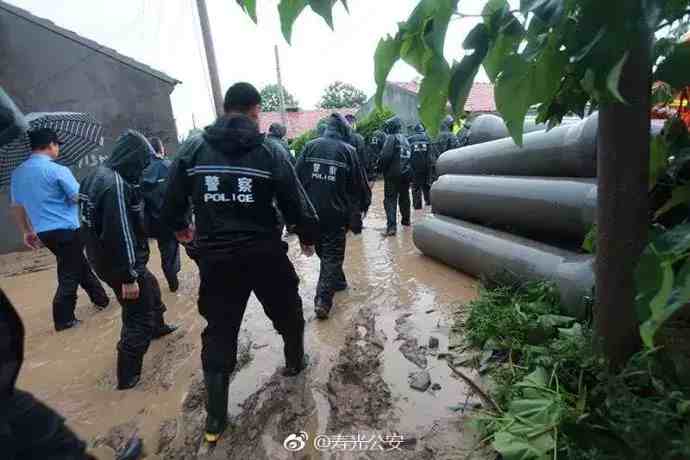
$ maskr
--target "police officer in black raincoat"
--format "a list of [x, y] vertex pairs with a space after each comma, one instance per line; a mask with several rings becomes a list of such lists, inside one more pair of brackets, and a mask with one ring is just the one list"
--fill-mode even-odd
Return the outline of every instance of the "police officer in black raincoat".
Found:
[[375, 130], [372, 134], [368, 145], [369, 149], [369, 163], [367, 168], [368, 180], [371, 182], [375, 181], [379, 173], [380, 166], [379, 164], [381, 152], [386, 139], [386, 134], [380, 130]]
[[455, 149], [461, 146], [458, 137], [452, 133], [453, 118], [451, 116], [447, 116], [442, 123], [440, 128], [440, 132], [434, 143], [434, 160], [432, 178], [433, 183], [438, 177], [435, 169], [436, 161], [440, 156], [440, 155], [449, 150]]
[[[35, 398], [30, 393], [14, 388], [24, 359], [24, 326], [14, 307], [0, 288], [0, 445], [1, 459], [7, 460], [96, 460], [86, 452], [86, 445], [65, 423], [65, 419], [54, 410]], [[132, 438], [118, 455], [116, 460], [133, 460], [139, 457], [142, 451], [141, 439]]]
[[[310, 257], [318, 240], [318, 217], [286, 156], [261, 134], [258, 127], [261, 99], [259, 92], [249, 83], [237, 83], [227, 91], [224, 104], [225, 113], [202, 134], [185, 141], [172, 168], [162, 216], [181, 241], [191, 243], [188, 250], [200, 269], [199, 311], [208, 323], [203, 333], [201, 356], [207, 393], [206, 441], [216, 442], [227, 425], [228, 390], [229, 378], [237, 363], [237, 338], [250, 294], [255, 294], [283, 340], [286, 365], [283, 374], [290, 377], [299, 374], [307, 365], [303, 342], [304, 324], [301, 299], [298, 290], [299, 279], [287, 254], [288, 247], [278, 231], [275, 202], [288, 225], [294, 225], [304, 253]], [[193, 208], [195, 227], [189, 227], [185, 218], [191, 200]]]
[[266, 140], [273, 143], [283, 149], [287, 155], [289, 160], [293, 166], [296, 164], [296, 160], [294, 156], [290, 153], [290, 149], [288, 144], [284, 138], [287, 133], [287, 130], [285, 126], [279, 123], [274, 123], [270, 125], [269, 130], [266, 136]]
[[410, 146], [406, 136], [402, 134], [402, 124], [400, 118], [396, 116], [386, 121], [384, 128], [387, 135], [385, 143], [382, 149], [380, 163], [381, 171], [384, 177], [384, 204], [387, 220], [387, 227], [382, 236], [394, 236], [397, 231], [397, 209], [399, 204], [401, 216], [401, 222], [403, 226], [411, 226], [410, 215], [410, 185], [412, 178], [412, 170], [410, 162], [411, 152]]
[[145, 204], [144, 210], [147, 234], [151, 238], [156, 239], [161, 259], [161, 267], [171, 292], [176, 292], [179, 287], [178, 273], [181, 271], [180, 250], [179, 244], [172, 231], [161, 222], [160, 214], [167, 186], [167, 180], [171, 163], [165, 156], [165, 150], [160, 138], [156, 137], [149, 139], [154, 151], [150, 163], [143, 172], [141, 188]]
[[148, 166], [153, 155], [153, 150], [147, 139], [139, 132], [128, 130], [118, 138], [112, 153], [106, 162], [81, 181], [79, 198], [81, 223], [86, 245], [87, 257], [98, 276], [112, 288], [122, 308], [122, 328], [118, 348], [117, 368], [118, 390], [132, 389], [139, 382], [143, 360], [151, 340], [173, 332], [177, 328], [165, 324], [163, 314], [166, 308], [162, 302], [159, 284], [155, 277], [146, 267], [149, 259], [149, 246], [144, 224], [143, 208], [144, 204], [140, 188], [143, 170]]
[[425, 205], [430, 205], [430, 184], [434, 160], [430, 140], [422, 124], [418, 124], [415, 128], [415, 134], [409, 137], [409, 141], [411, 149], [411, 164], [413, 176], [412, 187], [412, 197], [414, 209], [422, 209], [422, 198]]
[[342, 116], [334, 113], [329, 117], [324, 136], [307, 143], [296, 167], [299, 178], [320, 217], [320, 239], [316, 246], [316, 251], [321, 261], [320, 272], [315, 299], [315, 312], [318, 319], [326, 319], [331, 311], [335, 292], [347, 289], [347, 283], [343, 268], [346, 246], [346, 233], [348, 228], [355, 233], [361, 233], [362, 215], [368, 208], [371, 201], [369, 188], [358, 161], [356, 150], [349, 142], [351, 138], [351, 128]]

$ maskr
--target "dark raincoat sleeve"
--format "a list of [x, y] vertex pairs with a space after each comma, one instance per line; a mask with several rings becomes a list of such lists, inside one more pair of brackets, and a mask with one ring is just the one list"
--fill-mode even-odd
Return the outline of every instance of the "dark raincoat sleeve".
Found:
[[391, 135], [387, 136], [382, 149], [379, 162], [381, 173], [385, 176], [389, 169], [393, 160], [395, 152], [395, 144], [396, 140], [395, 136]]
[[5, 401], [12, 396], [19, 371], [23, 361], [24, 337], [24, 328], [20, 318], [13, 306], [0, 288], [0, 405]]
[[359, 156], [355, 153], [352, 157], [353, 158], [352, 191], [353, 195], [358, 197], [359, 207], [359, 212], [367, 213], [372, 201], [372, 193], [368, 182], [366, 170], [359, 160]]
[[166, 227], [174, 232], [177, 232], [185, 229], [189, 226], [190, 216], [190, 200], [192, 193], [192, 186], [190, 178], [187, 173], [187, 169], [191, 166], [188, 158], [183, 151], [179, 157], [171, 164], [167, 180], [168, 182], [165, 196], [161, 210], [161, 221]]
[[[301, 243], [305, 245], [314, 245], [319, 237], [319, 221], [318, 216], [296, 173], [295, 169], [284, 155], [278, 154], [273, 176], [276, 184], [276, 199], [278, 207], [282, 214], [287, 225], [293, 225]], [[304, 162], [300, 159], [298, 167]]]
[[100, 217], [101, 221], [100, 226], [102, 233], [100, 238], [106, 254], [108, 254], [113, 273], [124, 282], [131, 283], [138, 277], [136, 269], [136, 241], [135, 227], [137, 223], [133, 221], [130, 211], [133, 199], [132, 192], [122, 178], [117, 175], [113, 186], [107, 189], [102, 197]]

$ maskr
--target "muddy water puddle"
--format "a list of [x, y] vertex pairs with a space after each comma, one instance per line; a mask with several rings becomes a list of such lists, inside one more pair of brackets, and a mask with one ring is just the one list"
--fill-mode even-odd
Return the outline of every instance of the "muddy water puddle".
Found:
[[[218, 452], [215, 458], [238, 458], [250, 452], [252, 458], [331, 458], [309, 446], [300, 457], [281, 451], [284, 438], [293, 431], [306, 431], [311, 439], [337, 425], [342, 429], [409, 433], [421, 439], [437, 429], [439, 439], [450, 439], [429, 444], [438, 455], [429, 458], [455, 458], [441, 453], [464, 441], [456, 434], [463, 430], [459, 415], [448, 408], [465, 402], [469, 389], [452, 375], [445, 362], [436, 356], [447, 351], [452, 309], [474, 297], [476, 281], [421, 255], [412, 242], [412, 228], [399, 227], [397, 237], [385, 239], [379, 235], [385, 226], [380, 182], [374, 190], [374, 204], [360, 236], [349, 235], [345, 269], [350, 288], [336, 295], [333, 312], [326, 322], [314, 318], [313, 300], [318, 274], [319, 259], [301, 257], [296, 237], [289, 236], [290, 256], [302, 281], [300, 287], [307, 324], [305, 338], [312, 364], [304, 378], [285, 383], [275, 372], [283, 365], [282, 340], [274, 331], [257, 300], [252, 295], [240, 336], [250, 343], [251, 360], [232, 378], [228, 411], [234, 421], [251, 426], [246, 434], [234, 439], [236, 452]], [[55, 267], [36, 272], [20, 271], [10, 278], [4, 271], [0, 284], [17, 304], [27, 326], [27, 356], [19, 384], [64, 413], [74, 429], [89, 441], [115, 427], [132, 421], [147, 445], [148, 458], [182, 458], [157, 453], [162, 425], [172, 426], [200, 418], [199, 406], [189, 418], [180, 419], [181, 402], [190, 395], [190, 386], [199, 370], [200, 333], [205, 324], [196, 311], [198, 277], [194, 263], [184, 257], [180, 291], [173, 295], [163, 288], [168, 320], [181, 325], [180, 333], [153, 343], [144, 364], [144, 378], [150, 380], [134, 391], [114, 392], [115, 347], [120, 330], [119, 307], [114, 303], [104, 312], [95, 311], [81, 292], [77, 314], [85, 322], [79, 328], [57, 335], [51, 330], [50, 303], [55, 286]], [[344, 380], [336, 368], [348, 352], [349, 336], [381, 349], [362, 356], [376, 356], [381, 365], [371, 367], [381, 376], [377, 381], [391, 397], [384, 414], [350, 414], [353, 420], [380, 420], [379, 428], [356, 422], [350, 427], [334, 424], [334, 401], [344, 401], [333, 395], [333, 384]], [[440, 384], [440, 389], [421, 392], [409, 387], [408, 374], [425, 370], [429, 373], [431, 384]], [[149, 267], [161, 280], [158, 257], [154, 248]], [[360, 320], [364, 308], [373, 315], [373, 323]], [[430, 336], [438, 340], [437, 348], [428, 348]], [[413, 220], [421, 220], [427, 211], [414, 213]], [[364, 324], [375, 324], [371, 335]], [[339, 454], [333, 458], [350, 458]]]

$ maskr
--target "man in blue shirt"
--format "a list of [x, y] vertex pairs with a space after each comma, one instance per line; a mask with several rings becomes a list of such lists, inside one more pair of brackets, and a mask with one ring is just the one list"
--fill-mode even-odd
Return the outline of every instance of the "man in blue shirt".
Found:
[[23, 234], [24, 244], [33, 249], [37, 249], [44, 245], [56, 256], [57, 262], [58, 286], [53, 302], [53, 316], [56, 331], [61, 331], [75, 326], [79, 323], [74, 314], [77, 297], [77, 289], [80, 284], [95, 305], [100, 308], [105, 308], [109, 302], [107, 295], [91, 269], [83, 253], [83, 243], [79, 234], [78, 201], [79, 185], [69, 169], [54, 162], [58, 155], [60, 142], [56, 133], [51, 128], [40, 128], [29, 132], [32, 155], [13, 172], [11, 180], [11, 192], [12, 212], [19, 228]]

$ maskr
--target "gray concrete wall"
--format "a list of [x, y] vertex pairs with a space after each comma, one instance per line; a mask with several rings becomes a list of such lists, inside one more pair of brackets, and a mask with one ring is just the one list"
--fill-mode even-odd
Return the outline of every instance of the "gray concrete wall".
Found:
[[[394, 85], [388, 84], [384, 93], [383, 101], [383, 105], [393, 110], [401, 119], [403, 123], [403, 129], [405, 133], [408, 126], [414, 126], [420, 122], [418, 110], [418, 96]], [[357, 115], [358, 119], [363, 117], [375, 110], [375, 102], [373, 97], [362, 106]]]
[[[31, 22], [0, 9], [0, 84], [15, 101], [23, 112], [56, 111], [88, 112], [104, 124], [104, 145], [72, 168], [78, 179], [106, 157], [116, 137], [127, 128], [137, 129], [149, 136], [157, 136], [162, 138], [170, 154], [174, 154], [178, 145], [177, 132], [169, 95], [175, 87], [170, 83]], [[0, 189], [0, 254], [21, 248], [21, 239], [9, 219], [7, 189]]]

